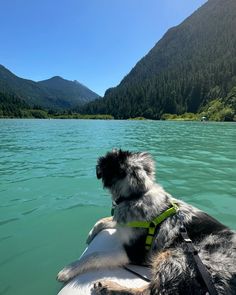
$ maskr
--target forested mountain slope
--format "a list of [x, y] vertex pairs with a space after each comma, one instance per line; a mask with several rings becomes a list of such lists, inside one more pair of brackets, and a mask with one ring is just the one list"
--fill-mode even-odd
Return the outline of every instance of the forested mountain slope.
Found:
[[111, 88], [106, 91], [104, 98], [100, 99], [88, 104], [84, 110], [87, 113], [105, 113], [114, 115], [117, 118], [125, 118], [141, 116], [148, 118], [159, 119], [163, 113], [181, 114], [187, 112], [198, 112], [212, 100], [216, 99], [220, 99], [227, 104], [227, 98], [236, 84], [236, 0], [210, 0], [179, 25], [170, 29], [145, 57], [140, 60], [136, 65], [117, 87]]

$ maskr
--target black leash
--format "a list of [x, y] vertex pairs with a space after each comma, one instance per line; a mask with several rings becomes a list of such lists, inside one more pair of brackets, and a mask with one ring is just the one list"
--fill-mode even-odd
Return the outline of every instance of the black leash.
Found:
[[198, 252], [194, 246], [192, 241], [189, 237], [187, 231], [187, 230], [183, 223], [183, 217], [179, 211], [179, 215], [181, 224], [180, 233], [187, 247], [188, 252], [191, 254], [196, 264], [198, 272], [202, 279], [208, 291], [206, 294], [207, 295], [217, 295], [218, 293], [212, 281], [212, 279], [206, 267], [203, 263], [198, 254]]
[[131, 269], [126, 266], [123, 266], [124, 269], [135, 275], [145, 281], [150, 283], [152, 281], [150, 279], [143, 275], [142, 275], [135, 271]]

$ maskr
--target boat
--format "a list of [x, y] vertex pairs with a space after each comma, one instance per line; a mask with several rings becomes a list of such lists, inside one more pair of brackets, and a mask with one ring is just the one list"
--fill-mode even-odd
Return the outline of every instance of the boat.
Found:
[[[109, 268], [102, 268], [86, 272], [77, 276], [73, 279], [63, 286], [58, 295], [88, 295], [93, 294], [91, 290], [96, 282], [104, 280], [107, 280], [115, 282], [123, 286], [130, 287], [134, 287], [138, 288], [147, 285], [151, 276], [150, 269], [144, 266], [140, 266], [128, 264], [125, 268], [121, 267]], [[118, 238], [117, 233], [115, 229], [107, 229], [100, 232], [92, 241], [85, 250], [81, 256], [80, 259], [95, 252], [100, 252], [109, 251], [109, 249], [118, 249], [122, 246]]]

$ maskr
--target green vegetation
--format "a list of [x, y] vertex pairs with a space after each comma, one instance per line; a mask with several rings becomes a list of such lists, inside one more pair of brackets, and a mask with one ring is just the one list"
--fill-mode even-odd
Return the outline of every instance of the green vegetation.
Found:
[[205, 117], [212, 121], [236, 121], [236, 87], [233, 87], [226, 97], [224, 98], [217, 98], [208, 102], [205, 106], [201, 108], [200, 116], [205, 116]]
[[207, 120], [214, 121], [236, 121], [236, 87], [234, 87], [229, 93], [226, 98], [222, 99], [223, 98], [219, 98], [209, 101], [205, 106], [201, 108], [200, 112], [196, 114], [190, 113], [185, 113], [181, 115], [171, 114], [166, 113], [161, 116], [162, 121], [163, 120], [179, 120], [196, 121], [201, 120], [202, 117], [206, 117]]
[[34, 106], [34, 108], [32, 108], [16, 96], [10, 94], [0, 93], [0, 118], [27, 118], [46, 119], [50, 119], [48, 118], [55, 119], [93, 119], [110, 120], [115, 118], [110, 115], [99, 115], [101, 114], [94, 115], [90, 115], [74, 113], [70, 111], [61, 113], [52, 110], [48, 111], [42, 109], [38, 106]]
[[29, 106], [24, 102], [14, 95], [3, 93], [0, 92], [0, 118], [3, 117], [11, 117], [9, 118], [17, 117], [21, 118], [25, 116], [22, 111], [25, 110], [26, 113], [29, 109]]
[[185, 121], [198, 121], [200, 120], [202, 116], [199, 114], [189, 113], [185, 113], [181, 115], [179, 115], [166, 113], [161, 116], [161, 120], [168, 120]]
[[51, 116], [50, 117], [50, 118], [59, 119], [89, 119], [106, 120], [110, 120], [114, 119], [114, 117], [110, 115], [105, 114], [103, 115], [99, 114], [95, 115], [81, 114], [75, 114], [77, 113], [71, 114], [66, 113], [64, 114], [59, 114]]
[[129, 118], [128, 120], [146, 120], [146, 118], [142, 117], [137, 117], [133, 118]]
[[[115, 118], [111, 115], [105, 114], [82, 114], [70, 111], [64, 111], [63, 113], [51, 110], [48, 111], [44, 110], [38, 106], [34, 106], [34, 108], [32, 108], [16, 96], [14, 95], [0, 93], [0, 118], [25, 118], [48, 119], [90, 119], [111, 120]], [[160, 120], [192, 121], [199, 121], [202, 117], [206, 117], [209, 121], [236, 121], [236, 87], [234, 87], [226, 98], [227, 99], [215, 99], [211, 101], [203, 107], [199, 113], [186, 113], [179, 115], [175, 114], [165, 113], [161, 116]], [[136, 117], [134, 118], [129, 118], [129, 120], [147, 120], [143, 117]]]

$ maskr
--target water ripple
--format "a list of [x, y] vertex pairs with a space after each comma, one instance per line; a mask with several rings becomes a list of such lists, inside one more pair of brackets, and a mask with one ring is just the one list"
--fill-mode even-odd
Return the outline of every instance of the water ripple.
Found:
[[4, 220], [0, 220], [0, 226], [4, 225], [8, 223], [17, 221], [20, 219], [18, 218], [11, 218]]
[[[69, 253], [79, 254], [77, 249], [83, 250], [85, 238], [89, 229], [97, 219], [109, 215], [111, 202], [108, 192], [104, 191], [100, 182], [96, 179], [95, 168], [98, 157], [115, 147], [135, 151], [147, 151], [151, 153], [156, 163], [157, 180], [173, 195], [207, 212], [232, 228], [236, 229], [236, 216], [235, 212], [236, 202], [236, 159], [235, 155], [236, 137], [236, 124], [224, 123], [175, 122], [155, 121], [105, 121], [67, 120], [0, 120], [0, 195], [1, 203], [0, 207], [1, 221], [0, 251], [4, 267], [9, 271], [4, 274], [8, 283], [11, 279], [11, 269], [22, 269], [22, 260], [25, 267], [32, 276], [28, 283], [39, 281], [41, 285], [49, 286], [49, 279], [51, 284], [51, 274], [55, 272], [61, 263], [65, 263]], [[18, 272], [14, 280], [14, 286], [21, 286], [25, 290], [25, 281], [24, 272]], [[38, 248], [34, 253], [28, 249], [32, 246]], [[8, 292], [7, 287], [1, 287], [0, 292]]]

